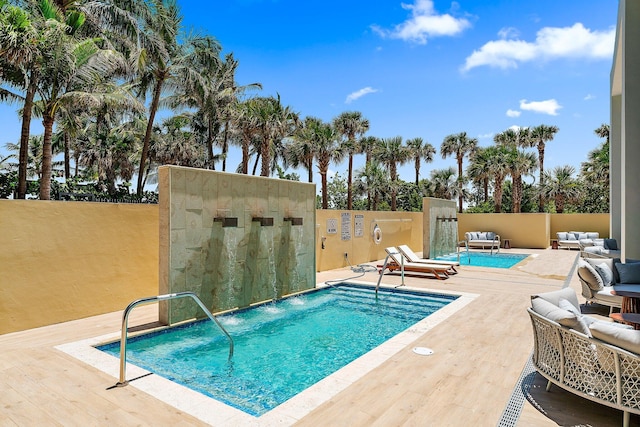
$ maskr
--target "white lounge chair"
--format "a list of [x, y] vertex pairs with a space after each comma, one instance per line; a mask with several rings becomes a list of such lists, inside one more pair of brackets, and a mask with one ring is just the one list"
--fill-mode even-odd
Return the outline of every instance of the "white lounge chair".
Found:
[[[384, 248], [392, 261], [386, 263], [386, 267], [391, 272], [402, 269], [406, 272], [428, 273], [433, 275], [438, 279], [443, 280], [449, 277], [449, 270], [451, 266], [435, 264], [417, 263], [408, 262], [403, 259], [403, 255], [397, 251], [397, 248], [393, 247]], [[381, 269], [380, 274], [385, 273]], [[384, 267], [379, 265], [378, 267]]]
[[406, 260], [413, 263], [418, 263], [433, 264], [444, 265], [449, 266], [453, 273], [457, 273], [456, 267], [460, 265], [460, 263], [456, 261], [439, 260], [431, 259], [427, 259], [419, 257], [411, 248], [406, 245], [401, 245], [397, 247], [397, 248], [400, 253], [404, 255]]

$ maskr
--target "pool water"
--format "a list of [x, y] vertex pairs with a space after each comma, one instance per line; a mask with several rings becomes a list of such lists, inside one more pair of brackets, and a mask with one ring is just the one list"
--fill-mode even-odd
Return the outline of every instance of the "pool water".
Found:
[[[496, 253], [492, 254], [487, 252], [469, 252], [468, 255], [462, 251], [460, 254], [460, 264], [465, 265], [508, 269], [512, 267], [530, 255], [528, 254], [512, 254]], [[439, 257], [436, 259], [456, 261], [458, 260], [457, 254], [448, 255]]]
[[[235, 347], [232, 362], [228, 361], [229, 341], [209, 319], [129, 339], [127, 347], [127, 361], [255, 416], [262, 415], [456, 299], [456, 296], [430, 294], [397, 290], [379, 290], [377, 300], [373, 288], [341, 285], [312, 292], [218, 318], [233, 338]], [[97, 348], [119, 358], [119, 341]]]

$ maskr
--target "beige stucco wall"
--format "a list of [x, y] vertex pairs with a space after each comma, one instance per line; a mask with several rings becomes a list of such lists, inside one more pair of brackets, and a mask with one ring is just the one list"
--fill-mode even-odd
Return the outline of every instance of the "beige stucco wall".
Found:
[[158, 285], [158, 205], [141, 205], [79, 202], [0, 200], [0, 334], [47, 325], [123, 309], [134, 299], [157, 294]]
[[464, 233], [468, 231], [494, 231], [500, 235], [502, 239], [510, 239], [511, 247], [530, 248], [547, 248], [556, 236], [556, 232], [571, 231], [598, 232], [603, 237], [609, 237], [609, 214], [564, 214], [530, 213], [514, 214], [510, 213], [492, 214], [464, 214], [458, 214], [459, 220], [459, 238], [464, 239]]
[[[315, 287], [315, 257], [313, 237], [315, 225], [315, 184], [174, 166], [159, 167], [160, 280], [161, 294], [189, 291], [196, 293], [208, 309], [213, 312], [242, 307]], [[204, 315], [190, 299], [182, 299], [160, 304], [160, 320], [166, 323], [173, 323]], [[215, 218], [233, 219], [238, 223], [227, 227]], [[268, 218], [270, 225], [260, 225], [255, 218]], [[295, 225], [287, 218], [298, 218], [303, 224]]]
[[459, 234], [461, 240], [464, 239], [465, 232], [472, 231], [492, 231], [500, 235], [502, 240], [506, 239], [510, 240], [511, 247], [532, 248], [544, 248], [548, 247], [550, 243], [549, 239], [550, 219], [549, 215], [544, 213], [525, 213], [519, 214], [503, 213], [497, 214], [493, 213], [489, 214], [463, 214], [458, 214]]
[[551, 223], [550, 238], [555, 240], [557, 232], [577, 231], [588, 232], [598, 232], [601, 238], [608, 238], [610, 235], [610, 216], [607, 212], [600, 214], [551, 214]]
[[[134, 299], [159, 294], [159, 209], [158, 205], [75, 202], [0, 200], [0, 334], [121, 310]], [[343, 255], [347, 251], [351, 265], [384, 259], [384, 247], [406, 244], [415, 249], [422, 248], [422, 213], [317, 210], [315, 224], [315, 252], [317, 271], [348, 266]], [[458, 214], [459, 232], [493, 230], [512, 241], [514, 247], [547, 248], [556, 231], [597, 231], [604, 236], [608, 235], [609, 214]], [[351, 240], [342, 240], [340, 226], [343, 212], [350, 220]], [[382, 241], [378, 246], [373, 242], [372, 231], [376, 222], [382, 230]], [[362, 215], [363, 237], [355, 237], [355, 215]], [[335, 234], [326, 233], [328, 219], [334, 219], [338, 227]], [[324, 250], [321, 237], [326, 237]]]
[[[349, 265], [343, 254], [348, 253], [348, 261], [351, 265], [355, 265], [385, 258], [384, 247], [395, 246], [405, 244], [417, 251], [422, 251], [422, 212], [360, 211], [316, 210], [316, 263], [318, 271], [345, 267]], [[374, 243], [373, 232], [376, 223], [382, 232], [382, 238], [379, 244]], [[343, 214], [345, 219], [344, 225], [349, 224], [348, 240], [343, 240], [342, 226], [343, 222]], [[358, 224], [362, 224], [362, 236], [356, 236], [356, 219]], [[324, 250], [321, 243], [324, 237]], [[334, 223], [338, 228], [333, 229]]]

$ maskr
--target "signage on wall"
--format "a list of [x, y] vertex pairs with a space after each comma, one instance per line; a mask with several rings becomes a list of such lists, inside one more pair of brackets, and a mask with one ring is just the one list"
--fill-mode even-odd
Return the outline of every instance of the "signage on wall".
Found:
[[342, 213], [341, 216], [341, 240], [350, 240], [351, 238], [351, 214], [349, 213]]
[[363, 237], [364, 235], [364, 215], [362, 214], [357, 214], [355, 215], [354, 216], [354, 237]]
[[337, 234], [337, 219], [331, 218], [332, 219], [327, 219], [327, 234]]

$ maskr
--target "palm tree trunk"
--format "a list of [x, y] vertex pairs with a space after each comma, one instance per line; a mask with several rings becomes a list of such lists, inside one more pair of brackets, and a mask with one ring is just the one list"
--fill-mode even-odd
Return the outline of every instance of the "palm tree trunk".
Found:
[[[538, 146], [539, 162], [540, 171], [539, 174], [539, 185], [542, 190], [544, 187], [544, 147]], [[538, 212], [544, 212], [544, 206], [545, 200], [543, 194], [541, 190], [539, 197], [539, 201]]]
[[415, 180], [415, 185], [418, 186], [419, 184], [419, 180], [420, 162], [420, 157], [417, 156], [415, 159], [415, 169], [416, 173]]
[[497, 213], [501, 213], [502, 201], [502, 177], [498, 178], [499, 177], [496, 177], [494, 183], [494, 212]]
[[33, 101], [35, 97], [37, 87], [35, 83], [35, 70], [31, 77], [30, 82], [25, 95], [25, 100], [22, 113], [22, 120], [19, 153], [18, 184], [18, 190], [17, 199], [26, 199], [27, 181], [28, 157], [30, 130], [30, 125], [33, 107]]
[[69, 145], [70, 145], [68, 133], [64, 132], [63, 136], [64, 150], [64, 166], [65, 180], [69, 179], [70, 177], [70, 150]]
[[242, 147], [242, 173], [246, 175], [248, 172], [249, 149], [249, 141], [247, 140], [243, 140]]
[[261, 169], [261, 176], [265, 177], [269, 177], [270, 167], [270, 139], [264, 138], [261, 145], [261, 153], [262, 158]]
[[52, 164], [52, 140], [54, 117], [49, 111], [44, 112], [43, 122], [44, 128], [42, 162], [42, 168], [40, 184], [39, 200], [50, 200]]
[[352, 210], [352, 185], [353, 163], [353, 156], [350, 152], [349, 157], [348, 177], [347, 188], [347, 210]]
[[[460, 182], [460, 188], [462, 185], [462, 175], [463, 171], [462, 166], [462, 161], [463, 161], [462, 157], [458, 157], [458, 179]], [[463, 213], [463, 197], [462, 193], [460, 193], [458, 198], [459, 208], [459, 213]]]
[[254, 164], [252, 172], [252, 175], [256, 176], [257, 166], [258, 165], [261, 155], [260, 157], [260, 152], [257, 152], [256, 154], [256, 158]]
[[229, 123], [228, 120], [225, 124], [223, 137], [222, 150], [222, 171], [226, 171], [226, 161], [228, 149], [228, 127]]
[[149, 118], [146, 129], [140, 161], [136, 192], [138, 196], [141, 196], [143, 192], [143, 179], [149, 151], [150, 142], [153, 126], [153, 124], [158, 107], [161, 92], [162, 88], [163, 80], [158, 80], [155, 87], [152, 102], [149, 111]]
[[313, 183], [313, 156], [312, 156], [308, 159], [307, 163], [308, 175], [308, 181], [309, 183]]
[[485, 204], [488, 200], [488, 192], [489, 180], [488, 178], [484, 178], [483, 182], [484, 200]]
[[326, 171], [321, 171], [321, 181], [322, 203], [322, 208], [326, 210], [327, 208], [328, 210], [328, 203], [327, 184], [327, 180]]

